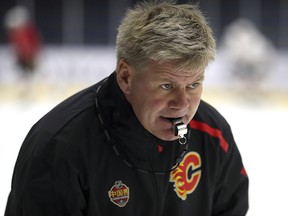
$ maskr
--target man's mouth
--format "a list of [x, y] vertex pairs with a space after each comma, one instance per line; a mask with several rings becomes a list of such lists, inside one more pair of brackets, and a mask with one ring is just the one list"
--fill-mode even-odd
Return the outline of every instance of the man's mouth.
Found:
[[173, 123], [173, 125], [180, 123], [183, 123], [182, 118], [183, 117], [179, 117], [175, 118], [166, 118]]
[[165, 119], [166, 121], [172, 123], [170, 124], [174, 125], [178, 123], [183, 123], [183, 118], [185, 117], [166, 117], [162, 116], [161, 118]]

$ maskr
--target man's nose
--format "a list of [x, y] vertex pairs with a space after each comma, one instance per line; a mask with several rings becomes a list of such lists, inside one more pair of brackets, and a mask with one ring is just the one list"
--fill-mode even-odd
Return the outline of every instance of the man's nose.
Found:
[[173, 97], [170, 103], [170, 108], [173, 109], [180, 111], [182, 111], [186, 110], [189, 106], [189, 96], [186, 89], [180, 89], [178, 90], [177, 90], [173, 96]]

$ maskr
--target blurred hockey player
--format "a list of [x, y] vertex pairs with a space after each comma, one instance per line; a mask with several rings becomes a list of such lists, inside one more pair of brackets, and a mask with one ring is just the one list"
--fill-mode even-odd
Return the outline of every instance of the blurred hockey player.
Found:
[[41, 42], [39, 34], [35, 26], [30, 19], [30, 15], [27, 9], [23, 6], [16, 6], [8, 11], [4, 19], [4, 24], [7, 30], [7, 37], [10, 45], [11, 45], [16, 56], [17, 65], [19, 66], [25, 77], [30, 76], [33, 72], [36, 66], [37, 58], [38, 57], [41, 45]]
[[242, 18], [235, 21], [226, 27], [222, 40], [222, 43], [220, 47], [221, 52], [227, 63], [228, 69], [232, 75], [235, 80], [239, 85], [235, 86], [239, 88], [256, 92], [261, 90], [262, 85], [265, 80], [268, 76], [271, 70], [274, 59], [276, 54], [275, 48], [271, 42], [257, 29], [256, 25], [252, 22], [247, 19]]

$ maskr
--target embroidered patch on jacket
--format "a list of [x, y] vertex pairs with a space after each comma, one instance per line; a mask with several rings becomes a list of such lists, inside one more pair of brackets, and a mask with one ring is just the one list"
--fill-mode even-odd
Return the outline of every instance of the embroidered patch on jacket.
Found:
[[191, 194], [197, 187], [199, 183], [201, 176], [201, 159], [200, 155], [196, 152], [190, 152], [185, 155], [185, 156], [182, 161], [176, 169], [170, 172], [170, 179], [169, 181], [173, 183], [174, 189], [178, 197], [182, 199], [183, 201], [186, 200], [188, 194]]
[[110, 199], [111, 202], [120, 207], [123, 207], [128, 203], [129, 199], [129, 187], [128, 187], [120, 181], [116, 181], [115, 183], [116, 184], [111, 187], [110, 191], [108, 191], [108, 195]]

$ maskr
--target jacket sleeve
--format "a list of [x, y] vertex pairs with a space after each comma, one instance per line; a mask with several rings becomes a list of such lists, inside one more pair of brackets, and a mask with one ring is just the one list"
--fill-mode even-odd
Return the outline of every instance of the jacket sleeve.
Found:
[[220, 170], [218, 173], [218, 177], [217, 184], [215, 190], [213, 210], [213, 216], [243, 216], [247, 214], [248, 208], [248, 177], [242, 162], [241, 156], [234, 140], [230, 127], [228, 127], [228, 132], [226, 130], [227, 140], [229, 144], [229, 150], [225, 153], [222, 165]]
[[[50, 165], [40, 159], [41, 158], [34, 157], [31, 162], [27, 161], [15, 168], [12, 185], [12, 188], [8, 200], [6, 208], [5, 216], [68, 216], [82, 216], [86, 205], [85, 200], [76, 181], [72, 181], [68, 183], [61, 178], [60, 174], [53, 170]], [[71, 178], [75, 178], [72, 175]]]

